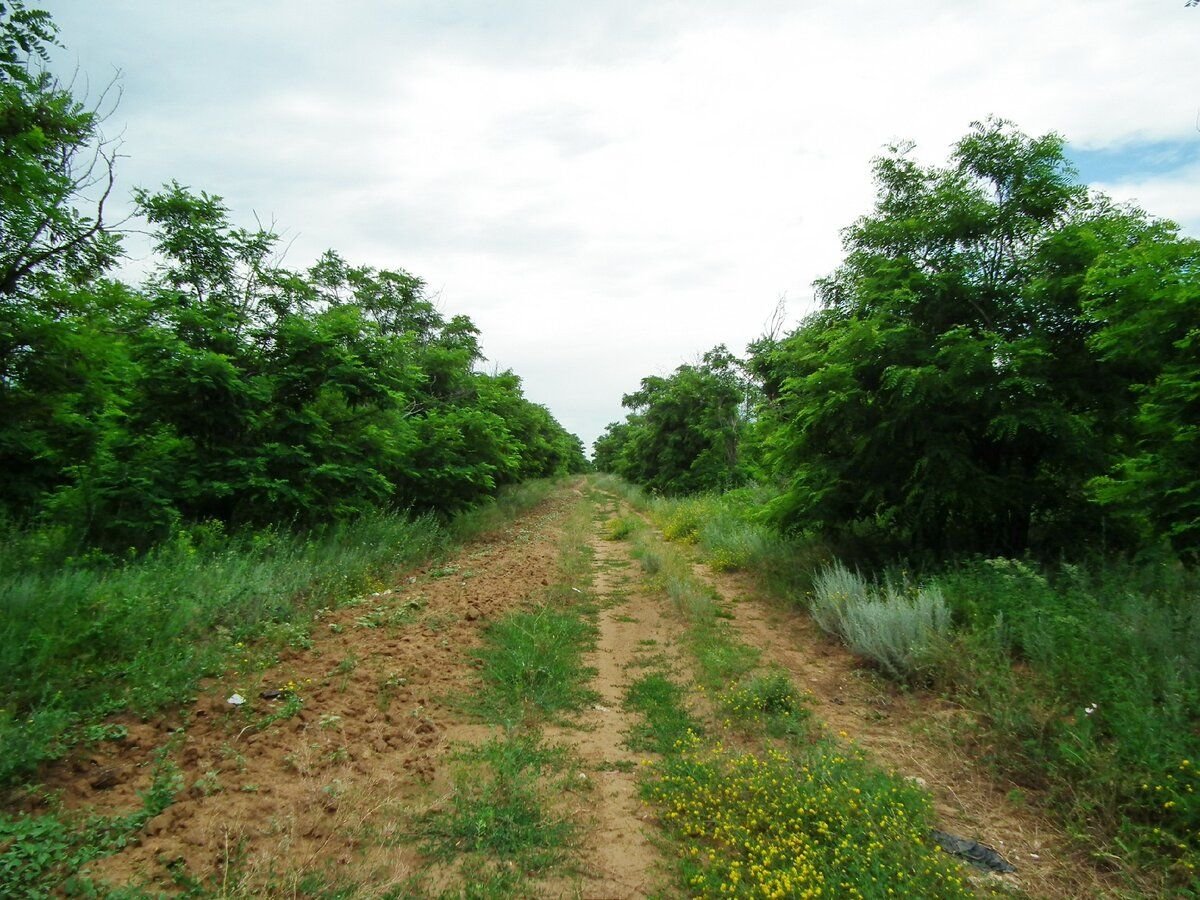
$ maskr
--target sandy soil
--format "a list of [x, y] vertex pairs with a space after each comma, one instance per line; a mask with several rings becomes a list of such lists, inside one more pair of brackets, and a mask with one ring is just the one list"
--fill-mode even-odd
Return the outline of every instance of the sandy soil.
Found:
[[581, 820], [588, 824], [581, 848], [582, 876], [564, 895], [586, 898], [644, 898], [667, 880], [660, 855], [651, 840], [654, 812], [638, 798], [636, 765], [647, 755], [630, 752], [624, 742], [635, 721], [622, 707], [627, 685], [642, 672], [637, 663], [649, 656], [665, 656], [668, 661], [678, 659], [673, 640], [678, 628], [661, 617], [661, 601], [644, 593], [630, 567], [627, 544], [607, 541], [594, 532], [590, 541], [596, 569], [592, 590], [600, 606], [598, 644], [585, 663], [598, 671], [593, 686], [600, 696], [598, 702], [569, 726], [548, 728], [547, 736], [554, 742], [567, 744], [586, 765], [595, 782], [579, 810]]

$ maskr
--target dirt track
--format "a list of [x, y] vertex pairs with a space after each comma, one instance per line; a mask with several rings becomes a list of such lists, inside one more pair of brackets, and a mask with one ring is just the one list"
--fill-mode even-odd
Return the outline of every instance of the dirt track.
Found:
[[[181, 872], [219, 892], [270, 885], [270, 893], [303, 893], [304, 877], [313, 872], [360, 886], [364, 896], [431, 889], [459, 891], [452, 869], [430, 865], [410, 833], [413, 817], [449, 791], [449, 756], [456, 743], [482, 741], [490, 732], [453, 702], [479, 685], [470, 655], [489, 621], [536, 598], [556, 578], [561, 527], [571, 508], [590, 500], [576, 483], [513, 524], [439, 565], [399, 575], [386, 590], [323, 616], [314, 626], [312, 648], [291, 652], [278, 666], [250, 677], [232, 672], [203, 686], [198, 702], [180, 718], [129, 724], [129, 739], [60, 769], [48, 784], [70, 807], [112, 813], [136, 809], [151, 782], [155, 749], [166, 745], [180, 773], [177, 800], [124, 851], [92, 864], [91, 874], [115, 885], [142, 884], [153, 890], [177, 890]], [[849, 655], [819, 634], [807, 620], [758, 595], [749, 577], [714, 574], [697, 565], [696, 574], [714, 585], [728, 604], [740, 635], [812, 693], [816, 714], [834, 732], [860, 743], [882, 763], [929, 785], [944, 829], [992, 843], [1019, 866], [1013, 883], [1037, 897], [1098, 896], [1105, 886], [1067, 853], [1062, 837], [1030, 808], [1021, 807], [921, 726], [955, 712], [928, 698], [902, 694], [864, 674]], [[632, 721], [622, 709], [623, 691], [638, 660], [652, 653], [680, 672], [688, 666], [676, 644], [684, 627], [661, 598], [648, 593], [624, 543], [600, 539], [601, 522], [617, 508], [611, 497], [592, 515], [592, 590], [599, 608], [597, 646], [588, 659], [600, 700], [570, 724], [549, 727], [546, 739], [569, 746], [577, 757], [579, 786], [565, 797], [583, 831], [571, 864], [532, 883], [542, 896], [638, 897], [669, 892], [670, 874], [655, 841], [654, 812], [637, 797], [637, 755], [623, 741]], [[263, 699], [263, 691], [291, 691], [304, 702], [298, 714], [262, 725], [285, 699]], [[249, 699], [240, 709], [226, 700], [236, 692]]]

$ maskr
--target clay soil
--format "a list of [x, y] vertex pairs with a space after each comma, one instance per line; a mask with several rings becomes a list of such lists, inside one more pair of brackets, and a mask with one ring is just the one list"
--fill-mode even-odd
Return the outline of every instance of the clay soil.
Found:
[[[493, 733], [465, 710], [461, 699], [479, 688], [479, 676], [471, 656], [489, 622], [538, 598], [559, 576], [559, 546], [566, 517], [580, 503], [592, 503], [591, 592], [599, 607], [597, 644], [585, 663], [596, 670], [597, 701], [571, 721], [547, 728], [546, 740], [570, 747], [579, 784], [561, 799], [580, 828], [567, 865], [526, 883], [536, 895], [598, 898], [671, 896], [671, 876], [651, 810], [637, 796], [638, 765], [645, 755], [631, 752], [624, 741], [633, 722], [621, 706], [626, 686], [650, 657], [684, 674], [683, 624], [647, 586], [629, 556], [629, 543], [602, 539], [603, 521], [617, 510], [615, 498], [592, 495], [577, 481], [502, 530], [433, 565], [397, 575], [386, 589], [324, 615], [313, 625], [311, 649], [291, 651], [276, 665], [252, 676], [231, 672], [202, 686], [194, 706], [153, 722], [128, 722], [129, 737], [51, 771], [46, 785], [69, 808], [112, 814], [139, 809], [162, 747], [179, 770], [177, 799], [122, 851], [91, 864], [93, 879], [171, 894], [190, 882], [214, 894], [309, 895], [311, 884], [357, 884], [360, 896], [466, 893], [459, 870], [427, 860], [412, 826], [416, 816], [447, 796], [453, 751]], [[943, 830], [995, 845], [1019, 870], [1004, 880], [1014, 890], [1038, 897], [1091, 897], [1109, 892], [1102, 878], [1072, 855], [1060, 831], [945, 743], [943, 721], [958, 712], [933, 698], [899, 692], [869, 675], [850, 655], [818, 633], [808, 619], [761, 594], [748, 576], [714, 574], [698, 564], [694, 572], [719, 590], [741, 636], [811, 692], [816, 717], [845, 740], [856, 742], [881, 763], [928, 786]], [[303, 701], [297, 715], [277, 715], [292, 695]], [[241, 707], [227, 702], [236, 692], [247, 700]]]

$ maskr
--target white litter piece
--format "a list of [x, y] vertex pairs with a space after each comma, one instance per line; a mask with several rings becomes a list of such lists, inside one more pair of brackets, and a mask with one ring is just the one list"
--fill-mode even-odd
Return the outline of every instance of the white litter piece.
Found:
[[230, 705], [240, 706], [246, 703], [246, 699], [237, 693], [235, 693], [229, 697], [227, 701]]

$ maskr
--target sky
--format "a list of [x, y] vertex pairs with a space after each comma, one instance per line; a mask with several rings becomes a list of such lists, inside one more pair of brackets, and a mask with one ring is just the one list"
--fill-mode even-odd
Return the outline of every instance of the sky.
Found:
[[[872, 208], [871, 159], [897, 140], [913, 140], [922, 162], [941, 163], [972, 122], [993, 115], [1011, 120], [1028, 134], [1060, 133], [1084, 181], [1200, 236], [1200, 11], [1179, 0], [910, 0], [904, 4], [861, 0], [337, 0], [42, 0], [61, 29], [54, 67], [94, 99], [118, 73], [121, 97], [104, 130], [122, 141], [117, 187], [120, 196], [172, 180], [223, 197], [237, 224], [274, 223], [288, 248], [284, 265], [303, 269], [330, 247], [354, 264], [404, 269], [424, 279], [446, 315], [467, 314], [480, 326], [488, 366], [517, 372], [530, 399], [543, 404], [589, 447], [607, 423], [624, 418], [620, 396], [723, 343], [738, 354], [762, 332], [781, 298], [791, 324], [813, 308], [812, 281], [834, 270], [841, 257], [840, 230]], [[145, 241], [132, 234], [127, 274], [149, 265]]]

